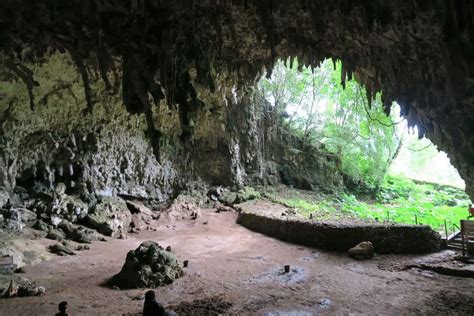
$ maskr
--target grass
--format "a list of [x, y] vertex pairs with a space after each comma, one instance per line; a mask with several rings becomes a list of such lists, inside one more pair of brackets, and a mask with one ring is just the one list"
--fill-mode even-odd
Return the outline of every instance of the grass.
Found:
[[266, 196], [275, 202], [294, 208], [301, 214], [308, 217], [312, 213], [314, 218], [334, 220], [347, 219], [357, 219], [377, 221], [387, 221], [410, 224], [425, 224], [440, 232], [444, 232], [444, 222], [448, 224], [448, 230], [452, 230], [453, 224], [459, 225], [459, 220], [466, 218], [468, 214], [467, 210], [470, 200], [463, 190], [452, 187], [426, 183], [417, 183], [407, 178], [387, 176], [375, 200], [358, 200], [355, 196], [345, 193], [337, 195], [315, 195], [305, 194], [295, 190], [287, 191], [283, 194], [279, 192], [266, 192]]

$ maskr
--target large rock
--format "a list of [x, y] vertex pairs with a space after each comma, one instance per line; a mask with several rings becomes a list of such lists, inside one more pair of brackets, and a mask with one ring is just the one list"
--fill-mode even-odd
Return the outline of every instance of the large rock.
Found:
[[348, 255], [353, 258], [359, 260], [368, 259], [373, 258], [374, 254], [374, 249], [372, 243], [369, 241], [365, 241], [358, 244], [352, 248], [348, 250]]
[[176, 279], [183, 275], [183, 271], [174, 254], [165, 250], [157, 243], [153, 241], [148, 241], [142, 243], [137, 249], [128, 252], [125, 263], [119, 273], [112, 278], [111, 284], [123, 288], [153, 288], [172, 283]]
[[118, 197], [104, 197], [95, 207], [90, 214], [87, 215], [86, 222], [89, 226], [95, 229], [102, 234], [113, 237], [118, 237], [123, 233], [128, 231], [131, 220], [131, 214], [125, 201]]
[[46, 238], [54, 240], [61, 241], [65, 239], [66, 237], [66, 235], [60, 230], [54, 229], [50, 229], [47, 234]]
[[[89, 208], [87, 204], [83, 202], [80, 198], [63, 194], [59, 195], [57, 193], [52, 203], [48, 206], [47, 212], [51, 217], [56, 216], [66, 219], [72, 222], [76, 222], [83, 219], [87, 216]], [[61, 187], [57, 187], [58, 192], [62, 192], [63, 188]]]
[[16, 208], [12, 207], [8, 209], [0, 209], [0, 213], [2, 216], [5, 225], [8, 230], [13, 231], [21, 232], [25, 227], [29, 226], [33, 226], [36, 221], [37, 215], [33, 212], [25, 208]]
[[9, 277], [0, 279], [0, 297], [3, 298], [21, 297], [32, 296], [36, 296], [41, 295], [45, 293], [45, 288], [42, 286], [36, 286], [34, 282], [32, 282], [28, 279], [14, 276]]
[[49, 246], [49, 249], [51, 252], [61, 256], [71, 255], [75, 255], [74, 251], [73, 251], [66, 246], [61, 244], [54, 244]]
[[4, 207], [6, 205], [10, 198], [10, 194], [7, 192], [1, 189], [0, 190], [0, 208]]
[[153, 220], [157, 217], [150, 209], [139, 202], [126, 201], [127, 206], [131, 213], [131, 221], [130, 225], [131, 231], [142, 230], [149, 226]]
[[25, 236], [21, 234], [2, 232], [0, 229], [0, 257], [8, 256], [13, 258], [13, 262], [14, 268], [20, 268], [29, 264], [33, 265], [49, 259], [51, 255], [46, 250], [43, 244], [35, 240], [25, 238]]
[[[101, 239], [97, 232], [91, 229], [79, 225], [75, 225], [70, 222], [66, 221], [62, 221], [59, 227], [64, 233], [68, 239], [81, 243], [91, 243], [92, 241], [96, 241]], [[47, 233], [49, 234], [52, 230]]]
[[198, 218], [200, 213], [200, 209], [196, 202], [193, 198], [183, 195], [179, 195], [173, 202], [166, 211], [166, 217], [171, 220], [194, 219]]

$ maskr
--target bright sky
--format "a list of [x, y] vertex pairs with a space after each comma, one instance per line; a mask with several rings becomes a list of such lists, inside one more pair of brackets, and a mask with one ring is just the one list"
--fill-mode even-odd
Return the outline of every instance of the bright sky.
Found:
[[[425, 138], [418, 140], [418, 131], [416, 127], [411, 131], [408, 130], [406, 120], [404, 120], [397, 127], [399, 134], [403, 134], [404, 144], [398, 156], [389, 168], [389, 173], [399, 175], [403, 175], [413, 179], [450, 185], [463, 189], [465, 188], [465, 183], [454, 166], [452, 164], [447, 154], [442, 151], [438, 151], [437, 147], [429, 139]], [[400, 110], [398, 105], [392, 108], [398, 118]]]

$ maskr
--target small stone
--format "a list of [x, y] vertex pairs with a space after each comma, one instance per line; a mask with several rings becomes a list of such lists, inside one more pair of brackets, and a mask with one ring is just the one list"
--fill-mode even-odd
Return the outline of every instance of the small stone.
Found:
[[87, 245], [80, 245], [76, 247], [76, 250], [80, 251], [89, 250], [90, 250], [90, 247]]
[[65, 194], [67, 188], [65, 184], [63, 183], [58, 183], [54, 190], [56, 194], [60, 196]]
[[25, 273], [26, 272], [24, 267], [20, 267], [14, 270], [16, 271], [13, 272], [18, 273]]
[[40, 286], [39, 285], [38, 290], [37, 296], [39, 296], [45, 293], [46, 289], [44, 288], [46, 287]]
[[191, 218], [194, 220], [195, 220], [201, 216], [201, 213], [199, 209], [194, 210], [191, 214]]
[[227, 206], [220, 204], [222, 205], [217, 206], [216, 212], [218, 213], [225, 212], [232, 212], [234, 209], [231, 207]]
[[332, 304], [332, 301], [331, 300], [327, 298], [324, 298], [322, 299], [318, 302], [317, 303], [320, 308], [325, 309], [329, 309]]
[[138, 294], [136, 295], [131, 297], [132, 300], [138, 300], [136, 301], [140, 300], [144, 300], [144, 295], [142, 294]]

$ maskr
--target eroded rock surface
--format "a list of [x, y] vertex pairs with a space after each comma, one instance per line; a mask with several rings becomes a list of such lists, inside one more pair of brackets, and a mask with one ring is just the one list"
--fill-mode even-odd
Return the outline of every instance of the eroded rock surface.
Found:
[[[113, 98], [121, 88], [125, 108], [131, 114], [143, 114], [147, 119], [140, 121], [150, 143], [144, 141], [143, 135], [125, 127], [136, 125], [135, 118], [124, 118], [123, 128], [112, 126], [92, 132], [97, 124], [90, 120], [87, 128], [80, 124], [54, 134], [40, 133], [21, 138], [40, 147], [49, 142], [56, 143], [56, 151], [45, 151], [37, 157], [17, 155], [8, 152], [1, 157], [2, 171], [0, 180], [11, 192], [17, 164], [22, 170], [27, 158], [32, 168], [42, 160], [49, 178], [62, 170], [80, 171], [103, 191], [127, 190], [131, 195], [167, 196], [167, 181], [152, 180], [140, 181], [156, 174], [174, 182], [177, 168], [169, 159], [169, 145], [178, 151], [185, 160], [199, 167], [206, 182], [218, 178], [225, 182], [243, 185], [247, 179], [261, 180], [278, 178], [278, 163], [268, 158], [269, 151], [255, 150], [267, 135], [260, 131], [262, 120], [256, 119], [258, 112], [249, 113], [244, 108], [231, 106], [246, 101], [246, 89], [265, 70], [270, 70], [278, 58], [297, 57], [301, 65], [316, 66], [326, 57], [343, 60], [342, 83], [356, 76], [366, 87], [369, 99], [382, 90], [387, 113], [394, 99], [399, 102], [410, 126], [416, 124], [421, 135], [426, 135], [447, 152], [467, 183], [467, 192], [474, 197], [473, 88], [474, 7], [470, 1], [310, 1], [200, 1], [190, 5], [187, 1], [157, 2], [102, 1], [98, 6], [95, 1], [72, 1], [58, 8], [54, 3], [27, 4], [23, 1], [14, 0], [3, 3], [0, 19], [2, 25], [0, 50], [5, 57], [3, 62], [9, 76], [20, 78], [24, 92], [20, 103], [36, 110], [55, 99], [58, 93], [76, 107], [64, 114], [87, 112], [99, 117], [98, 95], [105, 90]], [[68, 53], [78, 70], [77, 82], [61, 81], [44, 82], [24, 65], [45, 56], [58, 48]], [[157, 116], [169, 118], [177, 132], [173, 137]], [[146, 166], [143, 177], [136, 177], [133, 172], [136, 165]], [[314, 187], [317, 183], [288, 178], [301, 186]], [[148, 150], [154, 153], [159, 162], [148, 161], [148, 156], [138, 154]], [[78, 153], [77, 148], [97, 148], [96, 154]], [[51, 76], [68, 77], [71, 72], [56, 69]], [[101, 118], [112, 117], [120, 112], [109, 107]], [[5, 106], [1, 116], [14, 116], [15, 109]], [[209, 149], [223, 154], [210, 161], [207, 156]], [[146, 182], [159, 184], [161, 193], [153, 192]], [[122, 167], [124, 177], [115, 174], [116, 164]], [[95, 75], [88, 74], [87, 67], [95, 69]], [[37, 90], [50, 86], [38, 97]], [[127, 141], [126, 134], [135, 138], [136, 142]], [[223, 103], [232, 114], [226, 117]], [[244, 127], [238, 122], [242, 119], [249, 122]], [[102, 155], [105, 148], [114, 156]], [[179, 139], [185, 146], [178, 146], [174, 141]], [[47, 30], [48, 36], [38, 36]]]
[[123, 288], [153, 288], [172, 283], [176, 279], [183, 275], [183, 271], [174, 254], [165, 250], [157, 243], [153, 241], [148, 241], [141, 244], [136, 250], [132, 250], [127, 254], [126, 261], [120, 272], [111, 279], [111, 284]]
[[113, 237], [118, 237], [122, 234], [128, 232], [132, 217], [126, 203], [123, 199], [116, 197], [112, 198], [106, 197], [107, 198], [102, 198], [100, 202], [96, 204], [94, 208], [86, 219], [86, 223], [102, 234]]

